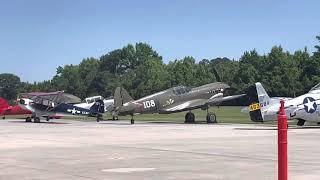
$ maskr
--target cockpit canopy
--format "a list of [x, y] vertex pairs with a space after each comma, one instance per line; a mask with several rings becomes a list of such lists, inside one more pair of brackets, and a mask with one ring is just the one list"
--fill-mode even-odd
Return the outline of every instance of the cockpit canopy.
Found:
[[320, 90], [320, 83], [316, 85], [312, 88], [311, 89], [309, 92], [316, 90]]
[[89, 104], [97, 101], [98, 100], [103, 100], [103, 97], [101, 96], [92, 96], [94, 97], [89, 97], [85, 99], [86, 103]]
[[193, 89], [191, 87], [183, 86], [176, 86], [178, 87], [174, 87], [173, 90], [174, 94], [179, 95], [181, 95], [189, 92]]

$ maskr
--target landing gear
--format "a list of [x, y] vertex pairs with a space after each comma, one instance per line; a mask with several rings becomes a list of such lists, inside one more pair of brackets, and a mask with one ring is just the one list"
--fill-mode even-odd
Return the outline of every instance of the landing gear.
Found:
[[306, 121], [302, 119], [298, 119], [297, 125], [300, 126], [304, 126]]
[[207, 123], [209, 124], [213, 123], [217, 123], [216, 117], [217, 116], [213, 113], [208, 112], [206, 118]]
[[2, 119], [5, 119], [5, 116], [3, 116]]
[[193, 114], [190, 110], [187, 114], [186, 112], [185, 118], [185, 122], [183, 123], [195, 123], [195, 117], [194, 112]]
[[112, 113], [112, 121], [119, 120], [118, 117], [118, 113], [114, 110]]
[[207, 113], [206, 120], [208, 124], [215, 123], [217, 123], [217, 121], [215, 113], [213, 113], [209, 112], [209, 107], [207, 107], [206, 110]]
[[32, 121], [31, 117], [27, 117], [26, 120], [26, 122], [32, 122]]
[[118, 116], [112, 116], [112, 121], [120, 120], [118, 118]]
[[50, 119], [49, 115], [47, 118], [46, 116], [46, 121], [49, 121]]
[[131, 117], [131, 124], [134, 124], [135, 122], [134, 117], [133, 119], [133, 114]]
[[99, 121], [104, 119], [102, 119], [102, 115], [101, 114], [97, 114], [97, 116], [95, 117], [97, 117], [96, 121], [99, 122], [101, 122]]
[[40, 118], [38, 117], [34, 117], [34, 123], [40, 123]]

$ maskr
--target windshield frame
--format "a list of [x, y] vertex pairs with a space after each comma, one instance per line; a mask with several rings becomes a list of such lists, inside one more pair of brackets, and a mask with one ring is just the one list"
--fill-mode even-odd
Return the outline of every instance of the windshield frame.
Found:
[[188, 93], [192, 90], [192, 88], [187, 86], [177, 86], [172, 88], [174, 94], [177, 95], [182, 95]]
[[320, 83], [317, 84], [311, 88], [309, 92], [316, 90], [320, 90]]

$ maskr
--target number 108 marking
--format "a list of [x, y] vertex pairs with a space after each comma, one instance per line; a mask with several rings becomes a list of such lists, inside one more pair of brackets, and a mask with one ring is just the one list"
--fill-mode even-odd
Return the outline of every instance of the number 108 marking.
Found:
[[155, 107], [155, 103], [154, 100], [149, 100], [151, 101], [147, 101], [143, 102], [144, 108], [146, 108]]

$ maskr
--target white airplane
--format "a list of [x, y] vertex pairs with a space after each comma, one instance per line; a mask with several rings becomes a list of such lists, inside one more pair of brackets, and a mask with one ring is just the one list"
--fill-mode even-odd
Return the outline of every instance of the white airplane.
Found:
[[90, 109], [95, 102], [99, 100], [102, 100], [104, 104], [104, 108], [105, 112], [109, 111], [113, 108], [114, 104], [114, 99], [105, 99], [101, 96], [94, 96], [86, 98], [85, 97], [85, 102], [81, 103], [75, 104], [74, 105], [81, 108]]
[[73, 95], [66, 93], [63, 91], [56, 91], [58, 92], [42, 93], [44, 92], [23, 93], [19, 95], [19, 106], [24, 109], [28, 110], [32, 112], [32, 116], [27, 118], [25, 122], [31, 122], [32, 117], [35, 123], [39, 123], [41, 117], [46, 117], [47, 121], [49, 121], [50, 117], [75, 116], [92, 116], [97, 117], [98, 123], [104, 112], [104, 102], [101, 100], [97, 100], [88, 108], [84, 108], [73, 105], [81, 102], [81, 99]]
[[320, 83], [313, 87], [309, 92], [305, 94], [295, 98], [270, 98], [260, 82], [257, 82], [253, 87], [249, 89], [248, 93], [251, 103], [249, 107], [249, 111], [250, 117], [252, 121], [257, 122], [273, 121], [277, 120], [278, 113], [280, 106], [280, 100], [283, 99], [285, 102], [285, 107], [287, 118], [288, 120], [297, 119], [298, 121], [297, 125], [301, 126], [305, 125], [305, 122], [316, 122], [320, 125], [320, 111], [318, 107], [320, 104]]

